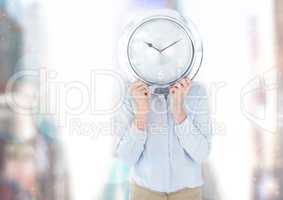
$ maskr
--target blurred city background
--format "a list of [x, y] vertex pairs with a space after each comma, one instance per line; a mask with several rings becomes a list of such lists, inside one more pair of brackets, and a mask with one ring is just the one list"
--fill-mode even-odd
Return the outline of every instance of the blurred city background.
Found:
[[[204, 200], [283, 200], [283, 194], [283, 116], [283, 107], [280, 106], [283, 101], [283, 0], [277, 0], [122, 0], [83, 0], [79, 1], [63, 0], [0, 0], [0, 200], [127, 200], [129, 189], [128, 178], [130, 169], [112, 156], [114, 142], [109, 129], [112, 114], [105, 111], [115, 104], [113, 81], [109, 76], [92, 76], [95, 71], [114, 72], [119, 70], [117, 59], [117, 44], [125, 21], [136, 12], [157, 8], [171, 8], [190, 18], [198, 28], [204, 44], [204, 61], [197, 79], [205, 83], [210, 93], [217, 94], [217, 98], [212, 103], [212, 117], [215, 125], [212, 152], [203, 169], [206, 183], [204, 187]], [[83, 98], [90, 95], [90, 102]]]

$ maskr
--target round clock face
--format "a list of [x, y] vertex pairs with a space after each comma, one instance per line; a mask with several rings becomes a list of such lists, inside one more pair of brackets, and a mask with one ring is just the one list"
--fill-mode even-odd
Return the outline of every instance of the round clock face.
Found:
[[133, 31], [128, 44], [128, 60], [133, 70], [139, 78], [151, 84], [158, 84], [160, 85], [169, 84], [177, 80], [181, 77], [188, 71], [194, 55], [194, 47], [187, 31], [184, 27], [173, 19], [159, 17], [161, 18], [153, 18], [142, 23]]

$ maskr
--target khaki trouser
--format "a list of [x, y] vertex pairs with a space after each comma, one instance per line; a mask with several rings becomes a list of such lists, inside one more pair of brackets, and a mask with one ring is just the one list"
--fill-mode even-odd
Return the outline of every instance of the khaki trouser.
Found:
[[189, 188], [183, 189], [179, 191], [170, 193], [162, 193], [154, 191], [141, 187], [134, 183], [133, 182], [131, 189], [130, 200], [201, 200], [201, 187], [193, 188]]

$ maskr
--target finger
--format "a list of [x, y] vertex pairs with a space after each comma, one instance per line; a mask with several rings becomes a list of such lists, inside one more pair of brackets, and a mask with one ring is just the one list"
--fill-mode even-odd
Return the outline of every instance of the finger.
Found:
[[137, 89], [137, 90], [141, 88], [146, 88], [148, 86], [146, 84], [142, 83], [141, 83], [137, 85], [135, 89]]
[[139, 80], [138, 80], [133, 83], [132, 84], [133, 87], [135, 87], [141, 84], [142, 82]]
[[187, 85], [186, 89], [189, 90], [192, 86], [192, 81], [190, 79], [186, 78], [185, 81], [186, 79]]
[[151, 92], [148, 86], [146, 86], [146, 95], [149, 96], [151, 95]]
[[174, 86], [174, 87], [178, 89], [182, 89], [184, 87], [180, 84], [182, 83], [176, 82]]
[[176, 93], [179, 88], [178, 87], [176, 84], [176, 83], [170, 87], [170, 89], [172, 93]]
[[139, 88], [141, 89], [137, 90], [137, 93], [142, 96], [146, 93], [147, 93], [147, 90], [144, 88]]
[[176, 86], [176, 83], [170, 87], [173, 88], [178, 89], [178, 87]]
[[143, 82], [139, 80], [137, 81], [135, 81], [132, 85], [133, 90], [134, 89], [139, 87], [145, 84], [143, 83], [145, 82]]
[[140, 92], [138, 91], [142, 90], [147, 88], [142, 85], [138, 85], [140, 86], [136, 86], [132, 88], [132, 92]]
[[149, 90], [147, 86], [145, 85], [141, 85], [135, 89], [138, 91], [141, 90]]
[[185, 77], [185, 79], [188, 84], [189, 85], [193, 84], [192, 83], [191, 79], [187, 77], [186, 79]]
[[183, 86], [184, 87], [188, 87], [188, 81], [187, 83], [186, 79], [181, 79], [180, 82]]
[[144, 95], [146, 95], [146, 96], [150, 94], [149, 89], [146, 87], [142, 87], [137, 90]]
[[137, 92], [141, 89], [147, 87], [144, 83], [138, 82], [140, 83], [137, 83], [134, 85], [133, 86], [131, 89], [132, 92]]
[[171, 94], [174, 94], [176, 92], [176, 88], [172, 86], [169, 91], [170, 91]]
[[145, 96], [149, 96], [150, 98], [151, 94], [149, 91], [147, 91], [143, 94], [145, 94]]
[[140, 83], [138, 82], [140, 81], [135, 81], [137, 82], [132, 83], [130, 87], [130, 90], [133, 91], [138, 87]]

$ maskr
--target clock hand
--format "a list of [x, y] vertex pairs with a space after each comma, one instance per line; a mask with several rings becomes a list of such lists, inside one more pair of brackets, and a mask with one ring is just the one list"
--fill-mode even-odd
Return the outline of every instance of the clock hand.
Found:
[[144, 41], [145, 44], [147, 44], [147, 46], [152, 48], [156, 50], [160, 53], [161, 51], [157, 48], [155, 46], [154, 47], [152, 43], [149, 43]]
[[167, 49], [168, 48], [174, 45], [183, 39], [180, 39], [174, 42], [168, 46], [160, 50], [160, 53]]

